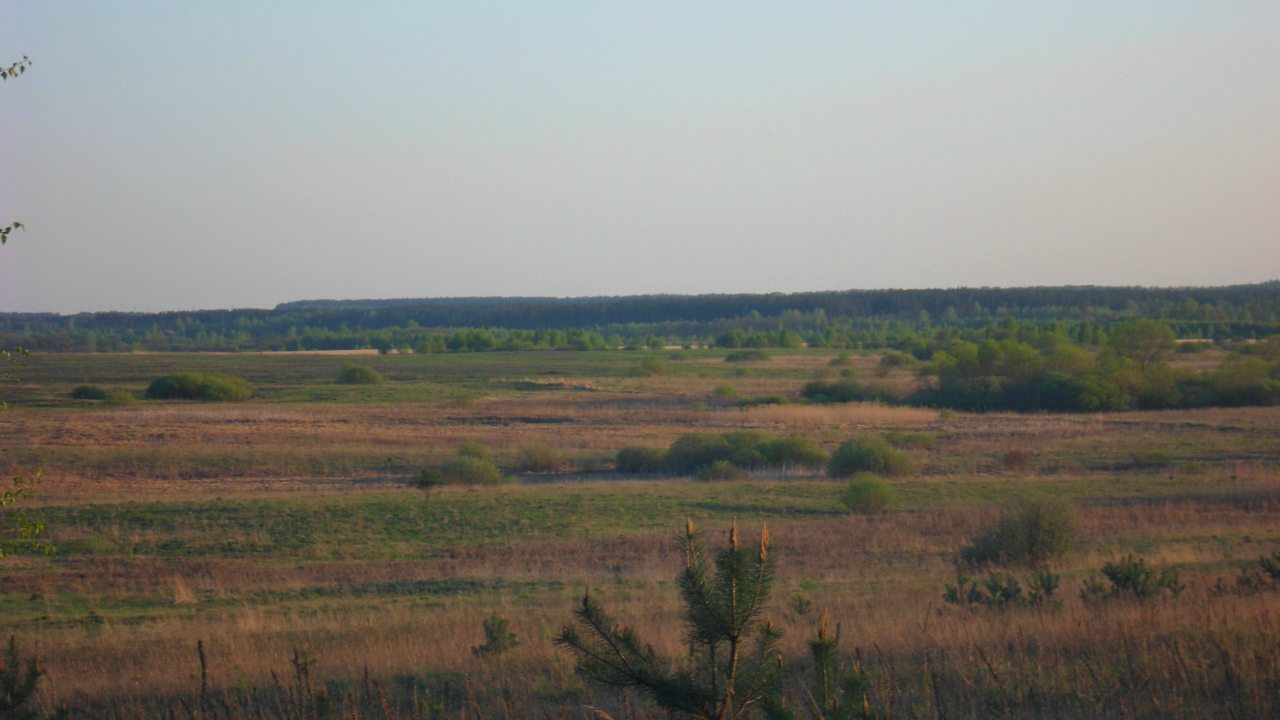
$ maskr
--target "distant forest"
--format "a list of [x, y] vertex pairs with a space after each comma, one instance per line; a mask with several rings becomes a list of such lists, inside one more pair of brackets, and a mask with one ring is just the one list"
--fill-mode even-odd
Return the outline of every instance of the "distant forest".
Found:
[[274, 308], [146, 313], [0, 313], [0, 347], [23, 347], [40, 351], [242, 351], [376, 348], [430, 352], [464, 352], [540, 349], [576, 350], [673, 345], [702, 345], [728, 347], [891, 347], [925, 356], [945, 342], [973, 337], [1008, 322], [1061, 334], [1082, 345], [1101, 345], [1110, 327], [1137, 318], [1158, 319], [1180, 337], [1223, 341], [1262, 338], [1280, 333], [1280, 280], [1260, 284], [1195, 288], [1094, 287], [973, 288], [716, 295], [658, 295], [556, 299], [503, 297], [345, 301], [319, 300], [284, 303]]

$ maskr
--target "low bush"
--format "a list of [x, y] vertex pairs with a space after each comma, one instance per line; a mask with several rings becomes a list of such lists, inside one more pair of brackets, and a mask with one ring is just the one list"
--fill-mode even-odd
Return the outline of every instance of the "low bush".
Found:
[[185, 372], [160, 377], [151, 383], [145, 393], [146, 399], [159, 399], [209, 401], [237, 401], [246, 400], [254, 396], [255, 391], [244, 379], [219, 373]]
[[637, 376], [653, 376], [662, 375], [668, 373], [669, 369], [666, 362], [661, 358], [653, 356], [648, 356], [643, 359], [633, 371], [633, 374]]
[[440, 481], [447, 484], [482, 485], [498, 484], [502, 479], [502, 473], [499, 467], [490, 460], [463, 456], [446, 461], [438, 467]]
[[910, 454], [892, 447], [883, 437], [873, 437], [853, 438], [845, 442], [832, 454], [827, 467], [828, 476], [839, 478], [848, 477], [861, 472], [867, 472], [889, 476], [897, 476], [909, 474], [914, 471], [915, 463]]
[[495, 454], [492, 449], [480, 443], [473, 441], [464, 441], [457, 446], [456, 456], [474, 458], [492, 462], [495, 458]]
[[133, 393], [126, 391], [112, 391], [106, 395], [102, 402], [104, 406], [116, 407], [127, 406], [136, 404], [137, 399]]
[[520, 447], [515, 466], [517, 472], [547, 473], [560, 471], [565, 466], [565, 459], [559, 451], [546, 444], [539, 443], [535, 445]]
[[739, 393], [737, 389], [731, 385], [727, 384], [721, 384], [714, 387], [713, 394], [718, 397], [729, 398], [737, 397]]
[[801, 391], [801, 396], [810, 402], [822, 404], [856, 402], [865, 401], [875, 399], [871, 393], [855, 380], [850, 378], [838, 381], [813, 381], [806, 384]]
[[768, 465], [778, 467], [822, 468], [829, 461], [829, 454], [813, 439], [802, 435], [794, 434], [786, 437], [769, 440], [760, 445], [759, 450]]
[[381, 384], [385, 380], [379, 373], [369, 366], [351, 363], [345, 363], [337, 375], [336, 382], [340, 384], [361, 385]]
[[667, 452], [660, 448], [634, 446], [622, 448], [618, 452], [615, 459], [615, 467], [618, 472], [633, 474], [649, 474], [662, 472], [667, 466]]
[[1041, 606], [1051, 600], [1059, 585], [1061, 577], [1046, 570], [1037, 570], [1026, 578], [1026, 592], [1015, 576], [997, 572], [990, 573], [986, 579], [980, 583], [967, 577], [963, 572], [958, 572], [956, 585], [947, 585], [943, 597], [946, 603], [962, 606], [977, 606], [998, 609], [1002, 609], [1012, 606]]
[[482, 623], [485, 641], [482, 645], [472, 647], [472, 654], [478, 657], [494, 657], [504, 654], [519, 644], [517, 636], [510, 631], [508, 620], [498, 615], [492, 615]]
[[1179, 584], [1178, 572], [1167, 568], [1156, 569], [1148, 566], [1145, 560], [1129, 555], [1113, 563], [1106, 564], [1100, 571], [1106, 582], [1105, 584], [1096, 577], [1086, 580], [1081, 591], [1081, 598], [1087, 602], [1116, 599], [1150, 600], [1167, 593], [1171, 597], [1177, 597], [1186, 586]]
[[995, 564], [1020, 565], [1041, 565], [1050, 558], [1065, 553], [1072, 544], [1075, 520], [1073, 507], [1063, 502], [1042, 500], [1022, 502], [1004, 511], [996, 524], [974, 537], [970, 545], [961, 551], [960, 558], [963, 563], [972, 566]]
[[746, 477], [746, 471], [733, 463], [725, 460], [719, 460], [710, 464], [700, 467], [695, 474], [696, 479], [702, 481], [718, 481], [737, 480]]
[[108, 395], [107, 391], [100, 387], [93, 385], [79, 385], [74, 387], [70, 394], [71, 399], [86, 400], [105, 400]]
[[736, 405], [740, 407], [750, 407], [764, 405], [778, 405], [787, 404], [788, 400], [786, 396], [781, 394], [772, 394], [770, 395], [758, 396], [740, 399]]
[[859, 473], [848, 483], [841, 495], [841, 501], [851, 513], [862, 514], [874, 514], [882, 512], [896, 504], [897, 496], [895, 488], [882, 478], [870, 473]]
[[667, 450], [667, 465], [669, 470], [676, 473], [694, 473], [701, 467], [722, 460], [729, 460], [733, 455], [734, 449], [724, 437], [710, 433], [691, 433], [680, 436]]

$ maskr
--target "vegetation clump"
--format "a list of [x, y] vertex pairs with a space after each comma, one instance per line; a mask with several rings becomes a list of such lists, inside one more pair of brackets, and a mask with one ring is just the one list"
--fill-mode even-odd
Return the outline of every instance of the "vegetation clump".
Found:
[[516, 634], [510, 631], [508, 620], [496, 614], [486, 619], [483, 623], [483, 629], [485, 640], [483, 644], [472, 647], [472, 654], [478, 657], [496, 657], [509, 651], [519, 644]]
[[459, 447], [455, 456], [433, 467], [422, 470], [416, 484], [429, 493], [432, 488], [442, 485], [492, 485], [500, 483], [503, 477], [502, 471], [496, 463], [491, 450], [485, 446], [475, 442], [464, 442]]
[[384, 377], [370, 366], [352, 363], [345, 363], [338, 374], [336, 380], [337, 384], [358, 385], [374, 385], [384, 383]]
[[776, 710], [780, 702], [783, 664], [779, 662], [777, 647], [782, 633], [763, 617], [775, 574], [767, 529], [762, 531], [758, 545], [740, 545], [736, 527], [730, 531], [728, 546], [715, 554], [712, 568], [691, 521], [681, 542], [685, 565], [678, 578], [689, 652], [681, 659], [661, 659], [633, 628], [616, 624], [595, 599], [585, 594], [575, 614], [575, 622], [565, 626], [555, 641], [574, 655], [577, 672], [588, 680], [605, 686], [637, 689], [649, 695], [656, 704], [674, 714], [709, 720], [744, 718], [756, 710]]
[[71, 399], [100, 401], [108, 399], [108, 392], [104, 389], [95, 385], [82, 384], [74, 387], [70, 394]]
[[879, 476], [871, 473], [859, 473], [847, 484], [841, 495], [841, 501], [849, 512], [857, 514], [877, 514], [891, 508], [897, 501], [897, 492], [892, 485]]
[[943, 596], [944, 602], [964, 607], [982, 607], [1000, 609], [1011, 607], [1041, 607], [1052, 599], [1061, 581], [1058, 575], [1042, 569], [1033, 572], [1025, 578], [1026, 588], [1011, 574], [992, 572], [981, 582], [970, 578], [958, 571], [955, 585], [947, 585]]
[[615, 462], [615, 467], [618, 472], [630, 474], [652, 474], [661, 472], [667, 468], [667, 452], [660, 448], [635, 446], [621, 448], [616, 455]]
[[1104, 583], [1095, 576], [1086, 580], [1081, 591], [1081, 598], [1087, 602], [1118, 599], [1149, 600], [1167, 593], [1169, 597], [1177, 597], [1186, 586], [1180, 584], [1177, 571], [1167, 568], [1155, 568], [1148, 566], [1145, 560], [1128, 554], [1122, 559], [1105, 565], [1100, 571], [1106, 582]]
[[710, 464], [702, 466], [695, 473], [696, 479], [702, 481], [721, 481], [738, 480], [746, 477], [746, 472], [741, 468], [726, 460], [718, 460]]
[[771, 356], [768, 352], [762, 349], [754, 348], [750, 349], [736, 350], [725, 355], [725, 362], [733, 363], [746, 362], [761, 362], [770, 360]]
[[255, 391], [247, 381], [237, 377], [218, 373], [192, 372], [182, 372], [158, 378], [149, 385], [145, 393], [146, 399], [212, 401], [241, 401], [254, 397]]
[[827, 461], [827, 453], [812, 439], [799, 435], [779, 437], [765, 431], [748, 429], [718, 435], [711, 433], [688, 433], [677, 438], [665, 453], [665, 466], [668, 471], [679, 474], [698, 474], [700, 470], [717, 463], [725, 463], [741, 470], [772, 468], [821, 468]]
[[565, 459], [561, 452], [544, 442], [519, 448], [514, 470], [523, 473], [548, 473], [557, 472], [563, 469], [566, 463]]
[[971, 566], [992, 565], [1042, 565], [1050, 558], [1063, 554], [1069, 549], [1074, 537], [1075, 516], [1071, 506], [1061, 501], [1040, 500], [1022, 502], [1004, 511], [996, 524], [974, 537], [970, 545], [961, 550], [960, 559], [963, 564]]
[[827, 466], [828, 475], [834, 478], [850, 477], [858, 473], [865, 472], [888, 476], [898, 476], [910, 474], [915, 468], [914, 458], [907, 452], [892, 447], [883, 437], [870, 436], [851, 439], [842, 444], [831, 456]]

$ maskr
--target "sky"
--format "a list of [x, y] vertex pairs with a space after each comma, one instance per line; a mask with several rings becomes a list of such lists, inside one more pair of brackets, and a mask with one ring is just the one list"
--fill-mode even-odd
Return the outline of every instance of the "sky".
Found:
[[29, 71], [0, 85], [0, 224], [25, 223], [0, 250], [0, 311], [142, 311], [271, 306], [297, 299], [474, 296], [562, 296], [1032, 285], [1218, 285], [1280, 278], [1280, 2], [1261, 1], [823, 2], [245, 2], [5, 0], [0, 5], [0, 64], [31, 57]]

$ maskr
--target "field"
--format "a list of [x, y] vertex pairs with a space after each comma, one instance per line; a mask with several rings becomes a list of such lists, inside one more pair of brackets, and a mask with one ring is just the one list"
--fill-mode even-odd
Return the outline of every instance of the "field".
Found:
[[[1280, 548], [1280, 411], [1251, 408], [1096, 414], [971, 414], [870, 404], [807, 405], [794, 402], [803, 383], [851, 369], [887, 385], [915, 382], [907, 368], [878, 377], [875, 353], [843, 359], [828, 351], [773, 351], [770, 359], [727, 364], [723, 350], [671, 350], [656, 352], [543, 352], [440, 355], [222, 354], [35, 354], [0, 412], [0, 468], [6, 477], [44, 472], [30, 504], [46, 524], [55, 555], [20, 554], [0, 560], [0, 618], [26, 651], [39, 652], [46, 670], [38, 705], [95, 717], [591, 717], [665, 717], [641, 696], [584, 684], [554, 639], [586, 591], [669, 658], [685, 652], [676, 577], [678, 533], [691, 518], [718, 547], [732, 522], [752, 537], [767, 523], [779, 565], [769, 616], [785, 632], [781, 648], [795, 699], [809, 671], [807, 643], [823, 611], [840, 624], [840, 653], [862, 664], [870, 709], [897, 717], [1274, 717], [1280, 713], [1280, 598], [1274, 590], [1244, 591], [1236, 580]], [[614, 454], [625, 445], [663, 446], [692, 431], [722, 433], [746, 428], [807, 435], [831, 450], [850, 437], [885, 433], [918, 460], [914, 474], [892, 480], [900, 501], [884, 514], [849, 514], [839, 500], [845, 484], [811, 471], [760, 471], [741, 481], [705, 482], [677, 476], [626, 477], [612, 470]], [[1053, 601], [1042, 606], [960, 607], [942, 601], [959, 552], [1015, 499], [1060, 498], [1075, 506], [1076, 532], [1070, 551], [1049, 564], [1062, 580]], [[179, 370], [224, 372], [247, 378], [259, 395], [236, 404], [144, 401], [118, 406], [69, 398], [76, 384], [139, 394], [154, 377]], [[559, 472], [514, 474], [499, 485], [414, 488], [420, 470], [446, 460], [465, 441], [483, 443], [509, 468], [524, 447], [549, 446], [563, 459]], [[1154, 599], [1085, 602], [1078, 591], [1104, 565], [1130, 554], [1177, 573], [1183, 591]], [[502, 655], [476, 655], [486, 617], [506, 617], [519, 643]], [[376, 386], [334, 383], [344, 361], [368, 364], [387, 379]], [[792, 400], [779, 405], [749, 402], [780, 395]]]

